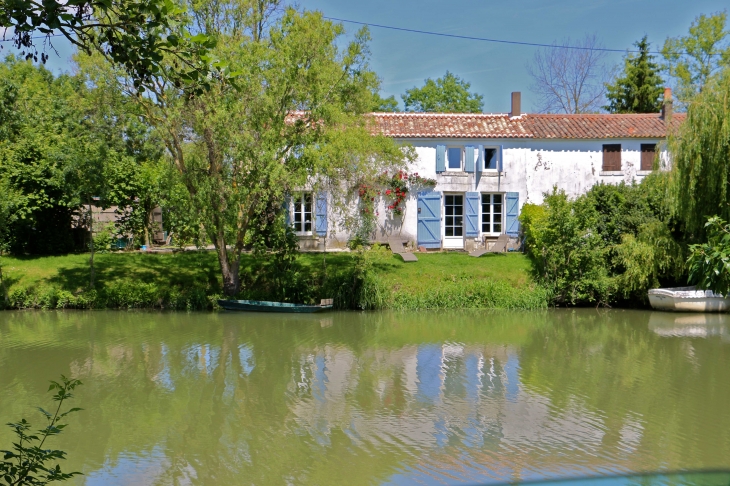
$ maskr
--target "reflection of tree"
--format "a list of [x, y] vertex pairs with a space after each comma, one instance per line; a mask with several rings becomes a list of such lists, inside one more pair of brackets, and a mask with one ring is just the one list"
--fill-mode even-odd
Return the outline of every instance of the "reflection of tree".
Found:
[[[160, 482], [341, 484], [343, 477], [351, 484], [385, 481], [395, 473], [430, 474], [441, 466], [468, 477], [530, 477], [538, 469], [557, 471], [568, 463], [589, 471], [601, 466], [626, 468], [722, 466], [730, 447], [722, 438], [730, 420], [724, 410], [730, 391], [725, 371], [730, 356], [719, 340], [663, 338], [648, 330], [641, 313], [611, 312], [608, 317], [589, 312], [511, 313], [453, 313], [440, 315], [360, 314], [333, 314], [333, 325], [324, 328], [316, 317], [261, 317], [227, 314], [94, 313], [8, 313], [0, 326], [0, 390], [13, 390], [0, 396], [1, 415], [19, 416], [44, 393], [42, 380], [71, 368], [84, 382], [78, 400], [85, 409], [68, 432], [69, 467], [93, 476], [101, 468], [127, 467], [129, 455], [155, 461]], [[458, 471], [468, 459], [478, 466], [477, 472]]]

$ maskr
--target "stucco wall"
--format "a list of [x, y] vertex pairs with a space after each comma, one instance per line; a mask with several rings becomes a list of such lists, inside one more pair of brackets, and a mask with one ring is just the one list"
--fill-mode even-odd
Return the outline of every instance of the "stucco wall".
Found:
[[[526, 202], [539, 204], [543, 202], [543, 193], [552, 191], [554, 186], [565, 191], [572, 198], [584, 193], [595, 184], [602, 182], [616, 184], [622, 182], [640, 181], [649, 173], [640, 171], [641, 144], [660, 143], [659, 139], [544, 140], [524, 139], [490, 140], [464, 139], [419, 139], [400, 141], [413, 145], [419, 157], [408, 171], [437, 181], [436, 191], [460, 193], [471, 191], [501, 193], [518, 192], [520, 208]], [[436, 174], [436, 147], [439, 143], [455, 147], [481, 144], [491, 148], [502, 145], [503, 170], [500, 174], [495, 171], [468, 173], [462, 171]], [[413, 192], [406, 202], [403, 218], [392, 218], [381, 204], [379, 208], [379, 220], [376, 240], [385, 242], [390, 235], [399, 235], [404, 241], [415, 242], [417, 229], [417, 195]], [[602, 172], [602, 147], [604, 143], [621, 144], [622, 172]], [[349, 239], [346, 234], [333, 232], [328, 238], [327, 247], [340, 246]], [[466, 250], [473, 246], [474, 241], [466, 241]], [[666, 155], [662, 153], [662, 159], [666, 161]]]

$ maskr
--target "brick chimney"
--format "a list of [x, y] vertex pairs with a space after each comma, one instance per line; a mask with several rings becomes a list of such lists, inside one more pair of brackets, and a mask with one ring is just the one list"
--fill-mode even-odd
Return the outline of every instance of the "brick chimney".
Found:
[[511, 92], [511, 108], [510, 117], [521, 116], [521, 92]]
[[672, 91], [670, 87], [665, 87], [664, 91], [663, 106], [662, 104], [661, 118], [666, 122], [670, 122], [672, 115], [672, 107], [673, 103], [672, 98]]

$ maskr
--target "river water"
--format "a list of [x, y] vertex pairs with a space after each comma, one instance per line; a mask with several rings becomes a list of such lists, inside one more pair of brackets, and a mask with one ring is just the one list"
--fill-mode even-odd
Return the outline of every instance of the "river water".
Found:
[[[638, 311], [554, 310], [533, 313], [507, 312], [337, 313], [304, 316], [216, 313], [78, 312], [0, 312], [0, 424], [23, 417], [42, 424], [35, 406], [51, 407], [46, 383], [63, 373], [83, 380], [72, 404], [85, 410], [71, 416], [67, 430], [50, 444], [69, 452], [63, 468], [85, 473], [75, 484], [460, 484], [649, 471], [730, 467], [730, 320], [725, 316], [679, 315]], [[9, 446], [10, 432], [1, 430], [0, 450]]]

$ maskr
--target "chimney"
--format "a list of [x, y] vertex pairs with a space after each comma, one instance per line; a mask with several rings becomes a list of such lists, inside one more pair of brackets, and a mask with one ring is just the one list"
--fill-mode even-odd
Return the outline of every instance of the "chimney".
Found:
[[510, 117], [521, 116], [521, 92], [511, 92], [511, 108]]
[[661, 114], [661, 118], [667, 123], [671, 121], [672, 113], [672, 107], [673, 103], [672, 98], [672, 91], [670, 87], [665, 87], [664, 92], [664, 96]]

